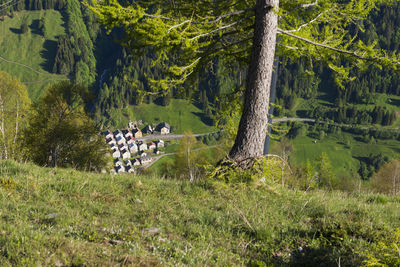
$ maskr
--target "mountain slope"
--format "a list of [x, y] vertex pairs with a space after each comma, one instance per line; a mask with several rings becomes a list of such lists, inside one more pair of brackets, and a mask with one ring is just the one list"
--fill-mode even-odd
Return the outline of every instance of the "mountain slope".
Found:
[[[57, 40], [59, 36], [65, 34], [65, 30], [63, 18], [60, 12], [55, 10], [43, 10], [39, 11], [22, 11], [14, 13], [13, 17], [6, 17], [0, 24], [0, 69], [5, 71], [17, 77], [26, 84], [29, 89], [30, 98], [35, 99], [39, 96], [46, 85], [55, 80], [66, 79], [66, 75], [56, 75], [52, 73], [52, 67], [57, 48]], [[45, 22], [46, 33], [44, 37], [38, 27], [41, 19]], [[23, 24], [28, 25], [29, 29], [25, 34], [20, 31]]]

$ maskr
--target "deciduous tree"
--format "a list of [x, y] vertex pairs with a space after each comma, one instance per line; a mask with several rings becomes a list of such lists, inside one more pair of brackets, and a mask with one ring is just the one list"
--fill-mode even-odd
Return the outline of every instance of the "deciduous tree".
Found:
[[5, 72], [0, 71], [0, 148], [0, 159], [5, 159], [12, 158], [17, 159], [20, 155], [18, 147], [20, 132], [26, 120], [26, 115], [30, 105], [30, 101], [26, 86], [20, 82], [17, 78], [11, 76]]
[[99, 131], [95, 124], [86, 113], [84, 107], [84, 101], [88, 96], [86, 88], [66, 82], [50, 86], [47, 90], [45, 94], [38, 102], [34, 104], [32, 114], [29, 120], [29, 125], [24, 131], [24, 141], [27, 151], [27, 157], [34, 162], [40, 165], [55, 167], [72, 167], [80, 169], [97, 170], [106, 166], [108, 162], [106, 155], [107, 150], [104, 140], [98, 133]]

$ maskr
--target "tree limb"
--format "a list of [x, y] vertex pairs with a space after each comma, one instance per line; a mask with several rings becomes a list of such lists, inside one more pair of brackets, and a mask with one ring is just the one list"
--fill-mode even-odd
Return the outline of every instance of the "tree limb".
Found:
[[[282, 29], [278, 28], [277, 32], [297, 39], [313, 45], [318, 47], [322, 47], [339, 53], [349, 55], [356, 58], [363, 60], [370, 61], [382, 60], [382, 58], [376, 57], [378, 58], [366, 57], [363, 55], [359, 55], [358, 53], [354, 51], [350, 51], [334, 47], [324, 44], [316, 42], [300, 36], [298, 36]], [[388, 59], [390, 63], [394, 63], [395, 64], [400, 65], [400, 62]]]
[[308, 22], [301, 25], [296, 29], [288, 30], [285, 31], [288, 32], [290, 33], [293, 32], [297, 32], [301, 30], [303, 28], [314, 22], [321, 16], [325, 13], [329, 11], [328, 10], [324, 10], [326, 11], [322, 12], [319, 14], [313, 19]]

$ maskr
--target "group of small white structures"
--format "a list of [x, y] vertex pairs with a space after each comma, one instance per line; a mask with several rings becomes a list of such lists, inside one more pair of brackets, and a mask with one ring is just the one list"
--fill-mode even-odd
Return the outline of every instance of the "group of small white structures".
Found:
[[[112, 151], [112, 156], [114, 159], [114, 168], [111, 172], [112, 174], [119, 173], [125, 173], [123, 172], [134, 173], [135, 171], [134, 166], [138, 166], [147, 164], [152, 161], [152, 157], [145, 152], [148, 151], [152, 151], [156, 154], [160, 153], [159, 150], [160, 148], [164, 147], [164, 141], [160, 140], [153, 142], [146, 143], [142, 141], [139, 141], [136, 139], [142, 137], [142, 132], [137, 127], [137, 126], [130, 123], [128, 128], [123, 130], [117, 130], [113, 132], [109, 130], [103, 132], [107, 143], [110, 147]], [[138, 158], [133, 159], [131, 158], [136, 155], [140, 155], [141, 156]]]

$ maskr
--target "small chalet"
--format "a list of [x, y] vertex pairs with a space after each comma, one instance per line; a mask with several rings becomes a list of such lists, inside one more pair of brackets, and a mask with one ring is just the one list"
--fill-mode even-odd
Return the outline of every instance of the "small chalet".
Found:
[[108, 145], [112, 144], [116, 144], [116, 142], [114, 138], [107, 138], [106, 140], [107, 144], [110, 144]]
[[128, 124], [128, 128], [131, 129], [137, 128], [137, 125], [133, 122], [129, 122]]
[[125, 159], [129, 159], [131, 156], [130, 152], [127, 150], [125, 149], [121, 151], [122, 155], [122, 158]]
[[124, 134], [126, 139], [134, 137], [133, 136], [133, 135], [131, 131], [130, 130], [126, 130], [128, 131]]
[[134, 143], [136, 139], [132, 136], [128, 136], [126, 139], [126, 142], [129, 144]]
[[147, 125], [143, 130], [142, 132], [146, 134], [152, 134], [154, 131], [153, 127], [151, 125]]
[[115, 138], [117, 138], [119, 136], [123, 137], [123, 134], [121, 130], [115, 130], [117, 131], [113, 131], [115, 132], [113, 133]]
[[133, 167], [130, 165], [126, 167], [126, 172], [130, 173], [134, 173], [135, 172]]
[[152, 150], [156, 148], [156, 144], [153, 142], [151, 142], [147, 144], [149, 150]]
[[116, 141], [118, 145], [125, 144], [126, 143], [126, 139], [122, 136], [118, 136], [117, 138], [116, 136]]
[[165, 145], [163, 140], [160, 140], [156, 141], [156, 145], [158, 149], [159, 148], [166, 146]]
[[114, 137], [113, 133], [109, 131], [104, 132], [107, 134], [104, 134], [106, 139], [108, 140], [109, 139], [113, 139]]
[[127, 147], [127, 144], [123, 143], [122, 143], [118, 145], [118, 147], [121, 151], [124, 147]]
[[122, 166], [123, 165], [123, 161], [122, 163], [121, 159], [118, 158], [114, 160], [114, 165], [117, 166]]
[[117, 158], [121, 157], [121, 154], [119, 150], [115, 149], [113, 151], [112, 157], [113, 155], [113, 158]]
[[137, 166], [141, 165], [140, 160], [138, 159], [135, 159], [131, 160], [131, 162], [133, 166]]
[[146, 143], [140, 142], [139, 142], [138, 146], [138, 150], [141, 151], [147, 150], [148, 148]]
[[149, 156], [144, 156], [146, 157], [141, 157], [140, 160], [142, 165], [146, 164], [152, 161], [152, 158]]
[[124, 136], [130, 131], [128, 129], [124, 129], [120, 132], [122, 132]]
[[129, 150], [131, 153], [132, 154], [137, 153], [138, 151], [138, 146], [134, 143], [128, 143]]
[[132, 164], [130, 160], [126, 160], [125, 163], [126, 166], [132, 166]]
[[122, 166], [117, 166], [115, 169], [117, 173], [124, 173], [125, 171], [125, 167], [121, 165]]
[[140, 152], [140, 157], [143, 158], [141, 157], [146, 157], [147, 155], [147, 153], [143, 151]]
[[170, 125], [168, 123], [164, 122], [162, 123], [161, 123], [157, 126], [157, 130], [160, 131], [161, 134], [169, 134], [170, 132]]
[[137, 138], [141, 138], [143, 135], [141, 131], [142, 130], [135, 128], [137, 129], [133, 129], [132, 131], [133, 137]]

